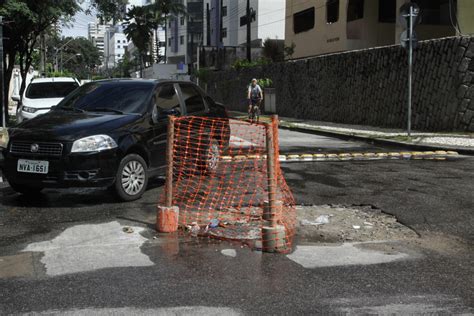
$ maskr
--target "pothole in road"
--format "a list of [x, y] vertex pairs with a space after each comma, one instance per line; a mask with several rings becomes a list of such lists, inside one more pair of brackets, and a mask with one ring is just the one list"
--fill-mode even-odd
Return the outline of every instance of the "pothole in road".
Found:
[[396, 241], [413, 239], [419, 237], [414, 231], [398, 222], [396, 218], [370, 206], [354, 206], [348, 207], [337, 205], [324, 205], [320, 206], [297, 206], [298, 222], [298, 244], [292, 254], [287, 255], [287, 257], [305, 268], [318, 268], [336, 266], [380, 264], [407, 259], [418, 256], [402, 247]]
[[382, 212], [382, 211], [371, 206], [352, 206], [348, 207], [339, 205], [321, 205], [319, 206], [297, 206], [298, 230], [298, 238], [300, 243], [313, 242], [322, 242], [326, 243], [343, 242], [361, 242], [387, 240], [404, 240], [416, 238], [419, 236], [411, 229], [397, 221], [396, 217]]

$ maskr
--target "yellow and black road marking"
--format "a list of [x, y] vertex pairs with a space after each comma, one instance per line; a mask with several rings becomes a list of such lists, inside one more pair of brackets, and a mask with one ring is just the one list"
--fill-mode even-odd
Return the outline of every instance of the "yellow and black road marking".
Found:
[[[347, 153], [323, 153], [283, 154], [279, 155], [279, 162], [300, 162], [323, 161], [358, 161], [381, 160], [445, 160], [450, 158], [454, 158], [460, 156], [456, 151], [406, 151], [402, 152], [369, 152]], [[222, 156], [220, 160], [229, 162], [234, 161], [261, 160], [267, 159], [267, 155], [238, 155], [234, 156]]]

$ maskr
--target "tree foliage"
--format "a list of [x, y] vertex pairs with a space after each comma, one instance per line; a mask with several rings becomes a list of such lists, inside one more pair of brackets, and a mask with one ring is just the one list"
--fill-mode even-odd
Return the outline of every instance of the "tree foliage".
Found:
[[72, 73], [77, 77], [81, 79], [88, 79], [91, 73], [100, 63], [100, 50], [88, 40], [84, 38], [66, 38], [61, 41], [59, 45], [63, 45], [61, 43], [65, 43], [71, 40], [63, 50], [63, 69], [64, 69]]
[[263, 56], [273, 61], [274, 62], [279, 62], [284, 61], [284, 40], [279, 40], [267, 38], [264, 42], [263, 45]]
[[159, 22], [154, 13], [150, 8], [150, 6], [141, 6], [137, 7], [133, 7], [126, 15], [124, 25], [124, 32], [128, 40], [133, 42], [140, 54], [140, 60], [142, 64], [145, 62], [152, 38], [154, 29], [158, 28]]
[[15, 61], [18, 61], [22, 78], [22, 85], [20, 89], [20, 95], [24, 91], [25, 87], [27, 73], [33, 61], [34, 55], [34, 51], [39, 35], [52, 25], [56, 24], [61, 18], [68, 18], [74, 15], [80, 8], [75, 0], [6, 0], [0, 7], [0, 13], [4, 18], [4, 63], [5, 67], [4, 80], [4, 98], [5, 110], [7, 114], [9, 84]]
[[[125, 12], [126, 5], [128, 4], [128, 0], [91, 0], [90, 5], [86, 12], [90, 14], [93, 10], [97, 11], [97, 16], [102, 22], [106, 22], [110, 21], [115, 22], [123, 19]], [[81, 0], [81, 3], [85, 1], [86, 0]]]

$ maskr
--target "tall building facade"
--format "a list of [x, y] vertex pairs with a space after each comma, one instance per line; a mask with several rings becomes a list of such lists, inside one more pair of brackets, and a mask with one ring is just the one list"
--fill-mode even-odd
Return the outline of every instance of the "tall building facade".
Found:
[[108, 48], [108, 38], [110, 35], [110, 31], [113, 30], [113, 26], [110, 24], [101, 24], [99, 20], [97, 20], [88, 24], [88, 39], [97, 47], [99, 51], [101, 56], [101, 60], [104, 66], [107, 59], [107, 54], [109, 53]]
[[123, 58], [128, 48], [129, 44], [125, 34], [120, 26], [116, 26], [113, 30], [107, 33], [108, 37], [105, 41], [108, 48], [105, 52], [104, 55], [106, 66], [108, 68], [114, 68]]
[[167, 28], [167, 35], [166, 46], [167, 62], [177, 64], [193, 64], [197, 59], [197, 49], [203, 42], [203, 25], [204, 21], [203, 8], [203, 0], [184, 0], [183, 4], [186, 6], [187, 16], [182, 15], [172, 16], [168, 19]]
[[[400, 17], [399, 8], [409, 0], [286, 0], [286, 9], [285, 46], [295, 45], [293, 58], [302, 58], [322, 54], [394, 44], [398, 44], [403, 30], [397, 21]], [[421, 40], [458, 35], [460, 30], [464, 34], [474, 33], [474, 1], [468, 0], [413, 0], [421, 8], [421, 23], [416, 28], [417, 38]]]
[[[246, 44], [247, 38], [247, 0], [204, 0], [204, 11], [206, 20], [204, 26], [204, 45], [209, 46], [238, 46]], [[264, 40], [268, 38], [273, 39], [284, 39], [285, 33], [285, 0], [250, 0], [250, 12], [251, 40], [253, 46], [261, 47]]]

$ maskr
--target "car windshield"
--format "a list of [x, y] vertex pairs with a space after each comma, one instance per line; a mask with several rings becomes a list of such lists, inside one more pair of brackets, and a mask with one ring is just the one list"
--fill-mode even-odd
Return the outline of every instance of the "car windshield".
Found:
[[84, 85], [71, 94], [58, 104], [58, 108], [66, 108], [90, 111], [118, 113], [143, 113], [145, 110], [153, 90], [153, 84], [142, 82], [93, 82]]
[[63, 98], [73, 91], [79, 86], [77, 82], [42, 82], [36, 83], [32, 82], [27, 88], [25, 96], [31, 99], [54, 98]]

